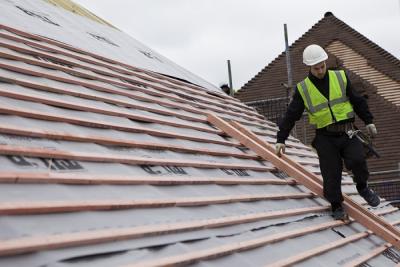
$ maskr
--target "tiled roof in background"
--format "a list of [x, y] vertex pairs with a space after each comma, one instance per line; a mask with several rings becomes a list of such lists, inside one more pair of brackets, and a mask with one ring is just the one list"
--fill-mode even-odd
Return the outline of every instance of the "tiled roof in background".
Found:
[[[372, 86], [376, 88], [376, 94], [383, 97], [383, 99], [399, 107], [400, 107], [400, 79], [396, 81], [396, 77], [390, 77], [389, 72], [388, 74], [384, 73], [384, 70], [381, 71], [368, 62], [369, 60], [358, 52], [348, 46], [340, 41], [335, 41], [327, 46], [327, 51], [338, 58], [342, 63], [343, 67], [355, 74], [367, 83], [371, 84]], [[400, 71], [400, 66], [398, 68]]]
[[[307, 68], [302, 62], [302, 52], [306, 46], [312, 43], [318, 43], [323, 47], [327, 47], [331, 44], [338, 41], [360, 54], [367, 62], [370, 67], [374, 68], [398, 83], [400, 80], [400, 60], [395, 57], [336, 17], [331, 12], [327, 12], [324, 17], [313, 26], [290, 46], [290, 50], [294, 77], [294, 82], [301, 81], [308, 72]], [[275, 95], [286, 96], [285, 88], [280, 84], [287, 81], [287, 74], [286, 67], [285, 52], [283, 52], [265, 67], [240, 89], [236, 95], [240, 99], [245, 102], [252, 101], [259, 99], [262, 92], [269, 94], [263, 97], [269, 97], [272, 93]], [[352, 65], [342, 66], [340, 57], [331, 52], [328, 62], [330, 67], [344, 67], [346, 69]], [[365, 67], [364, 62], [359, 62]], [[356, 65], [353, 67], [360, 67]]]
[[[334, 221], [329, 214], [327, 203], [252, 151], [207, 121], [207, 115], [212, 114], [241, 123], [265, 141], [274, 143], [276, 126], [242, 103], [218, 91], [213, 91], [103, 56], [106, 51], [85, 50], [29, 32], [23, 27], [16, 27], [11, 24], [0, 25], [0, 266], [154, 266], [178, 264], [225, 266], [256, 266], [272, 264], [279, 266], [325, 266], [354, 265], [366, 262], [371, 266], [394, 266], [400, 259], [400, 252], [355, 221]], [[291, 136], [288, 142], [287, 155], [312, 173], [319, 174], [318, 158], [312, 150]], [[400, 223], [400, 212], [385, 200], [379, 207], [371, 210], [396, 226]], [[366, 207], [366, 203], [358, 196], [349, 176], [345, 173], [344, 192]], [[62, 17], [73, 20], [74, 15], [60, 12]]]

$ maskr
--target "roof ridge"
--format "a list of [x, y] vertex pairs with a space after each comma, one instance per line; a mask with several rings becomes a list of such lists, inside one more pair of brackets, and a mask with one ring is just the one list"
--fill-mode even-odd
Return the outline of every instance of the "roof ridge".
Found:
[[[373, 41], [359, 32], [349, 25], [338, 18], [334, 16], [334, 20], [333, 22], [345, 28], [350, 32], [356, 36], [360, 41], [366, 45], [367, 45], [381, 55], [386, 58], [392, 63], [397, 66], [400, 67], [400, 59], [397, 58], [389, 52], [382, 47], [377, 44]], [[345, 43], [350, 47], [352, 47], [350, 43], [349, 43], [345, 40], [340, 40]], [[394, 79], [394, 80], [398, 80], [396, 78], [385, 72], [385, 74]], [[378, 69], [381, 69], [373, 63], [375, 62], [370, 62], [371, 64], [372, 65]], [[357, 51], [361, 54], [363, 54], [362, 51]], [[363, 55], [365, 58], [369, 59], [367, 56]]]

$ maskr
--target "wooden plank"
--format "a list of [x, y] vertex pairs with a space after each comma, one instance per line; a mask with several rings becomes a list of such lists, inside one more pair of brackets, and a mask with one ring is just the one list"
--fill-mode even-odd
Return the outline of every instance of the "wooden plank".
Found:
[[[278, 170], [282, 170], [290, 176], [297, 180], [299, 183], [304, 185], [313, 192], [320, 196], [323, 196], [323, 192], [321, 182], [315, 181], [306, 177], [301, 173], [298, 170], [292, 162], [288, 163], [287, 160], [283, 160], [275, 156], [274, 152], [265, 148], [264, 144], [265, 142], [258, 138], [254, 133], [251, 132], [247, 133], [253, 136], [249, 137], [241, 132], [246, 129], [239, 124], [234, 124], [234, 128], [226, 122], [211, 113], [208, 117], [209, 121], [214, 125], [219, 128], [230, 136], [231, 136], [242, 144], [250, 149], [261, 157], [271, 162]], [[319, 181], [322, 179], [318, 177]]]
[[[376, 234], [390, 243], [397, 247], [400, 246], [400, 230], [394, 227], [382, 218], [379, 217], [360, 205], [345, 194], [343, 194], [344, 202], [343, 204], [349, 215], [359, 221], [362, 225], [371, 230]], [[231, 122], [234, 126], [247, 136], [251, 138], [268, 150], [270, 152], [268, 156], [275, 159], [281, 159], [275, 155], [273, 146], [264, 142], [260, 139], [254, 134], [236, 122]], [[299, 164], [291, 159], [284, 154], [281, 161], [285, 161], [294, 166], [299, 172], [299, 174], [303, 174], [305, 179], [310, 179], [314, 181], [322, 186], [322, 182], [321, 177], [317, 176], [313, 173], [308, 171]], [[322, 197], [323, 195], [318, 195]]]
[[49, 130], [39, 129], [27, 127], [20, 127], [3, 123], [0, 122], [0, 133], [43, 138], [51, 140], [56, 140], [93, 143], [109, 146], [117, 146], [148, 149], [159, 150], [167, 150], [188, 153], [203, 154], [217, 156], [224, 156], [257, 160], [261, 159], [257, 155], [251, 154], [246, 154], [242, 152], [236, 152], [222, 151], [220, 148], [216, 150], [201, 148], [191, 148], [187, 146], [183, 146], [168, 144], [141, 141], [127, 140], [99, 135], [91, 135], [67, 133], [63, 131]]
[[[149, 96], [140, 96], [131, 92], [118, 89], [117, 87], [111, 88], [104, 85], [100, 86], [86, 81], [78, 80], [79, 78], [72, 78], [61, 77], [41, 72], [26, 69], [4, 63], [0, 63], [0, 68], [33, 76], [44, 78], [61, 82], [74, 84], [86, 87], [95, 90], [130, 97], [130, 98], [153, 102], [162, 105], [170, 106], [174, 108], [182, 109], [194, 113], [204, 115], [208, 114], [209, 110], [217, 112], [220, 114], [234, 115], [238, 121], [243, 122], [243, 118], [247, 124], [265, 127], [265, 121], [261, 119], [256, 120], [252, 117], [247, 116], [239, 112], [241, 115], [238, 114], [225, 109], [217, 108], [213, 106], [206, 105], [196, 102], [193, 107], [193, 102], [170, 93], [164, 93], [160, 91], [151, 90], [129, 84], [123, 86], [146, 94]], [[55, 88], [39, 86], [35, 85], [26, 81], [18, 81], [5, 77], [4, 81], [15, 82], [24, 86], [33, 87], [36, 89], [40, 89], [55, 90]], [[149, 97], [150, 95], [173, 100], [177, 102], [183, 102], [192, 106], [188, 107], [154, 98]], [[79, 97], [85, 96], [82, 93]], [[252, 122], [253, 119], [257, 122]], [[264, 123], [261, 125], [258, 123]]]
[[81, 161], [116, 163], [134, 165], [145, 165], [168, 166], [203, 168], [216, 168], [237, 169], [241, 169], [259, 171], [272, 171], [276, 168], [259, 165], [234, 164], [213, 162], [201, 161], [195, 161], [180, 159], [173, 160], [156, 158], [139, 157], [128, 155], [105, 155], [101, 153], [81, 152], [64, 151], [58, 150], [34, 147], [28, 147], [8, 145], [0, 145], [0, 154], [7, 155], [13, 155], [33, 157], [56, 159], [67, 159]]
[[170, 110], [160, 109], [144, 104], [138, 104], [137, 102], [120, 100], [112, 96], [115, 94], [123, 96], [128, 98], [146, 102], [150, 102], [175, 109], [185, 110], [195, 114], [205, 115], [199, 112], [196, 109], [187, 107], [181, 107], [183, 106], [172, 102], [164, 101], [154, 97], [141, 95], [137, 95], [133, 93], [115, 89], [96, 90], [92, 89], [91, 90], [109, 93], [111, 97], [101, 96], [98, 94], [93, 94], [75, 90], [47, 86], [44, 84], [35, 83], [31, 81], [7, 77], [0, 73], [0, 80], [9, 83], [19, 85], [26, 88], [30, 88], [47, 92], [69, 95], [86, 99], [94, 100], [115, 105], [156, 113], [169, 116], [172, 116], [186, 120], [205, 123], [208, 119], [185, 114], [184, 114]]
[[389, 248], [393, 246], [387, 242], [386, 244], [378, 247], [366, 254], [359, 257], [355, 259], [350, 262], [346, 263], [347, 264], [343, 266], [345, 267], [355, 267], [367, 262], [369, 260], [379, 255], [385, 251]]
[[[223, 245], [208, 249], [180, 254], [177, 256], [169, 256], [153, 260], [146, 260], [126, 265], [123, 267], [154, 266], [178, 266], [195, 263], [202, 260], [208, 260], [244, 251], [253, 249], [297, 237], [331, 228], [349, 224], [352, 221], [342, 221], [337, 220], [323, 223], [316, 225], [310, 226], [299, 229], [288, 231], [262, 237], [257, 237], [249, 240], [232, 243], [227, 245]], [[386, 212], [379, 212], [383, 215]]]
[[108, 210], [133, 209], [155, 208], [174, 207], [191, 207], [223, 204], [245, 202], [265, 201], [274, 200], [296, 199], [313, 198], [315, 195], [311, 193], [275, 193], [273, 194], [244, 194], [220, 196], [194, 197], [190, 197], [167, 199], [146, 199], [124, 200], [93, 200], [71, 201], [33, 201], [25, 202], [21, 201], [5, 202], [0, 202], [0, 215], [17, 215], [40, 214], [75, 212], [87, 211]]
[[[182, 83], [183, 86], [164, 82], [166, 77], [159, 75], [160, 80], [152, 78], [154, 74], [144, 77], [139, 73], [135, 73], [134, 75], [142, 79], [142, 80], [133, 79], [131, 75], [122, 75], [121, 72], [114, 73], [79, 64], [79, 68], [85, 69], [110, 77], [127, 80], [136, 83], [143, 83], [154, 87], [154, 84], [150, 84], [143, 80], [145, 80], [158, 83], [163, 87], [156, 86], [158, 90], [161, 90], [167, 92], [174, 92], [169, 89], [171, 85], [179, 88], [181, 94], [187, 94], [188, 97], [194, 97], [198, 100], [208, 104], [215, 105], [223, 108], [227, 103], [231, 105], [231, 108], [234, 108], [236, 112], [244, 113], [250, 116], [256, 116], [255, 120], [262, 120], [263, 118], [251, 108], [233, 98], [226, 96], [221, 93], [222, 96], [217, 96], [206, 91], [202, 87], [198, 87], [195, 89], [189, 89], [190, 85], [187, 83]], [[53, 59], [53, 60], [77, 67], [76, 62], [68, 61], [64, 59], [60, 59], [53, 55], [46, 54], [45, 52], [39, 52], [2, 43], [1, 45], [17, 51], [23, 51], [32, 54], [32, 53]], [[30, 64], [38, 64], [49, 67], [71, 72], [70, 68], [65, 69], [61, 66], [55, 64], [38, 61], [20, 57], [18, 60], [20, 60]], [[103, 80], [108, 83], [116, 83], [121, 84], [119, 81], [106, 79], [97, 76], [96, 80]], [[8, 37], [4, 34], [1, 34], [1, 37]], [[220, 100], [226, 103], [219, 103]], [[141, 70], [141, 73], [147, 72], [142, 70]], [[82, 75], [86, 76], [89, 74], [84, 74]], [[175, 79], [171, 79], [173, 82]]]
[[[42, 49], [47, 50], [79, 59], [84, 62], [88, 62], [96, 66], [102, 66], [112, 70], [117, 73], [132, 76], [136, 76], [142, 79], [163, 84], [167, 87], [173, 86], [185, 90], [190, 94], [199, 95], [215, 99], [220, 101], [223, 100], [240, 108], [248, 111], [250, 115], [255, 115], [263, 118], [251, 108], [245, 105], [238, 100], [221, 93], [217, 94], [213, 92], [211, 94], [202, 87], [198, 85], [184, 82], [157, 73], [132, 66], [107, 58], [95, 54], [75, 47], [67, 46], [63, 43], [55, 42], [50, 39], [24, 32], [2, 25], [0, 27], [5, 27], [8, 31], [30, 39], [28, 40], [19, 38], [12, 36], [14, 40], [19, 39], [18, 42], [29, 43], [35, 46], [40, 46]], [[63, 49], [69, 50], [79, 54], [89, 56], [98, 60], [93, 61], [86, 57], [80, 57], [79, 55], [67, 53], [61, 50], [57, 50], [43, 45], [45, 43], [55, 45]], [[125, 69], [120, 69], [113, 64], [119, 65]], [[113, 75], [103, 71], [104, 75]], [[111, 63], [112, 65], [107, 64], [103, 62]], [[7, 38], [8, 35], [1, 36]], [[40, 44], [35, 41], [40, 40]], [[89, 68], [89, 66], [85, 66], [84, 67]], [[100, 60], [104, 62], [96, 61]]]
[[176, 256], [171, 256], [158, 259], [137, 262], [135, 263], [124, 265], [124, 267], [150, 267], [173, 266], [189, 265], [202, 260], [208, 260], [239, 252], [256, 248], [288, 239], [297, 237], [331, 228], [331, 227], [335, 227], [345, 224], [341, 221], [331, 221], [312, 226], [306, 227], [299, 229], [278, 233], [267, 236], [244, 241], [231, 243], [213, 248], [181, 254]]
[[[47, 54], [40, 51], [36, 51], [29, 49], [23, 48], [18, 46], [2, 43], [0, 41], [0, 45], [1, 45], [10, 49], [24, 53], [41, 56], [41, 57], [48, 58], [53, 61], [60, 62], [63, 64], [81, 67], [97, 73], [101, 73], [106, 76], [113, 77], [120, 79], [130, 78], [128, 77], [121, 77], [117, 75], [121, 73], [121, 71], [117, 71], [117, 74], [115, 74], [96, 69], [89, 66], [82, 65], [76, 62], [71, 62], [67, 60], [55, 57], [54, 55]], [[229, 97], [224, 94], [219, 94], [209, 91], [205, 91], [204, 93], [207, 100], [210, 96], [212, 97], [216, 97], [216, 99], [221, 100], [221, 95], [227, 101], [234, 101], [231, 104], [239, 105], [242, 109], [247, 109], [251, 112], [250, 116], [256, 116], [257, 118], [251, 117], [247, 118], [258, 120], [262, 124], [264, 120], [264, 117], [256, 112], [255, 112], [253, 108], [247, 106], [237, 100], [237, 99]], [[19, 39], [18, 37], [6, 35], [0, 32], [0, 36], [7, 38], [10, 38], [15, 41], [14, 38]], [[49, 68], [51, 66], [55, 68], [59, 67], [57, 64], [53, 65], [47, 62]], [[194, 94], [192, 93], [198, 94], [199, 92], [198, 88], [195, 92], [192, 91], [189, 93]], [[27, 40], [18, 40], [24, 42], [25, 44]], [[27, 42], [32, 46], [32, 42], [28, 41]], [[40, 61], [35, 61], [39, 63], [46, 64]], [[186, 87], [191, 85], [189, 84], [184, 84]], [[242, 114], [244, 110], [240, 110], [240, 114]], [[41, 49], [45, 49], [43, 46]], [[31, 60], [30, 62], [36, 62]], [[162, 79], [165, 76], [161, 76]], [[176, 79], [172, 79], [173, 82]], [[167, 87], [171, 87], [168, 84]], [[219, 96], [213, 96], [217, 94]], [[29, 58], [25, 60], [30, 60]], [[233, 113], [230, 115], [234, 115]]]
[[323, 212], [330, 208], [326, 206], [311, 207], [285, 210], [283, 211], [274, 211], [241, 215], [228, 216], [217, 218], [198, 220], [191, 220], [186, 222], [182, 222], [141, 226], [133, 227], [122, 229], [114, 229], [83, 231], [75, 233], [69, 233], [35, 236], [4, 240], [0, 240], [0, 256], [8, 256], [31, 252], [77, 246], [106, 243], [107, 242], [114, 242], [120, 240], [126, 240], [144, 237], [205, 229], [209, 229], [260, 221], [304, 214]]
[[351, 235], [333, 242], [315, 248], [293, 256], [284, 259], [271, 264], [268, 264], [264, 266], [273, 267], [283, 267], [292, 266], [297, 263], [301, 262], [305, 260], [323, 253], [334, 249], [356, 241], [368, 236], [370, 232], [361, 232], [363, 233], [359, 233]]
[[[345, 194], [343, 194], [344, 201], [343, 205], [349, 214], [367, 228], [372, 230], [376, 234], [390, 243], [396, 246], [400, 246], [400, 230], [394, 227], [382, 218], [378, 217], [367, 209], [361, 206]], [[322, 187], [322, 181], [321, 177], [317, 176], [313, 173], [308, 171], [297, 162], [292, 160], [288, 156], [284, 155], [280, 158], [274, 154], [275, 150], [273, 146], [265, 142], [260, 139], [253, 133], [249, 131], [237, 122], [231, 122], [240, 132], [246, 134], [244, 135], [254, 140], [258, 144], [264, 147], [270, 152], [267, 156], [276, 161], [286, 161], [297, 169], [299, 173], [297, 174], [302, 174], [307, 181], [309, 179], [321, 185]], [[323, 195], [317, 195], [323, 197]], [[222, 120], [219, 121], [223, 122]]]
[[[76, 67], [78, 67], [92, 71], [98, 72], [107, 76], [111, 76], [122, 73], [127, 75], [134, 74], [144, 79], [157, 82], [167, 87], [172, 86], [178, 87], [178, 88], [191, 94], [195, 94], [201, 96], [205, 96], [217, 100], [222, 100], [242, 108], [250, 109], [235, 99], [223, 94], [214, 95], [210, 95], [205, 92], [203, 87], [194, 84], [190, 84], [149, 71], [137, 69], [135, 73], [130, 70], [117, 70], [116, 73], [112, 73], [102, 70], [98, 70], [90, 66], [81, 63], [73, 62], [65, 59], [61, 59], [53, 55], [48, 54], [42, 51], [38, 52], [30, 49], [24, 48], [14, 45], [2, 43], [1, 45], [10, 49], [24, 53], [30, 54], [34, 53], [44, 58], [48, 58]], [[20, 43], [26, 43], [43, 48], [54, 53], [54, 48], [46, 47], [42, 44], [35, 43], [32, 39], [28, 40], [13, 36], [4, 33], [0, 33], [0, 37]], [[98, 66], [102, 66], [115, 71], [116, 67], [112, 65], [107, 65], [101, 64], [97, 61], [91, 63]], [[77, 53], [84, 54], [88, 53], [81, 50]], [[63, 51], [58, 51], [58, 54], [63, 54]], [[34, 37], [37, 39], [38, 35]], [[42, 38], [46, 41], [48, 39]], [[26, 35], [30, 35], [28, 32]]]
[[33, 94], [25, 93], [18, 93], [18, 92], [0, 88], [0, 96], [8, 97], [10, 98], [27, 101], [49, 105], [64, 108], [105, 115], [126, 118], [138, 121], [142, 121], [152, 123], [156, 123], [162, 125], [166, 125], [174, 127], [191, 129], [204, 132], [216, 134], [221, 134], [221, 131], [213, 129], [207, 126], [199, 126], [192, 124], [189, 122], [183, 123], [175, 122], [171, 120], [160, 119], [155, 116], [149, 116], [137, 114], [130, 112], [125, 111], [124, 108], [119, 108], [120, 110], [108, 108], [100, 108], [90, 104], [86, 103], [81, 105], [71, 101], [67, 101], [44, 96], [37, 96]]
[[[317, 154], [310, 151], [313, 151], [311, 147], [306, 146], [297, 140], [292, 137], [289, 137], [288, 141], [286, 143], [286, 154], [289, 155], [299, 156], [303, 157], [314, 158], [318, 158]], [[260, 131], [254, 130], [252, 130], [252, 132], [263, 137], [265, 136], [272, 137], [276, 138], [276, 132], [273, 134], [269, 132]], [[305, 162], [300, 161], [299, 163], [312, 165], [316, 166], [318, 164], [315, 162], [316, 163], [312, 162], [303, 161]], [[266, 142], [270, 143], [269, 140], [262, 139]], [[297, 149], [301, 149], [302, 151], [297, 150]], [[290, 149], [292, 148], [298, 148], [296, 149]]]
[[140, 176], [138, 177], [130, 175], [126, 176], [122, 175], [110, 175], [75, 173], [40, 172], [36, 173], [28, 172], [4, 172], [0, 172], [0, 183], [27, 183], [36, 184], [40, 183], [53, 184], [68, 184], [99, 185], [103, 184], [112, 185], [187, 185], [206, 184], [229, 185], [295, 185], [296, 181], [293, 179], [263, 178], [237, 177], [204, 177], [182, 176]]
[[[298, 163], [293, 161], [284, 155], [281, 157], [276, 156], [274, 152], [274, 147], [258, 138], [255, 134], [249, 131], [237, 123], [232, 122], [235, 128], [226, 122], [211, 113], [208, 118], [210, 122], [237, 140], [263, 158], [269, 161], [280, 170], [284, 171], [317, 195], [323, 197], [322, 181], [320, 177], [306, 170]], [[393, 245], [400, 250], [400, 231], [388, 223], [388, 222], [372, 213], [367, 209], [357, 203], [345, 194], [343, 195], [344, 200], [343, 205], [348, 214], [358, 221], [361, 224], [372, 231], [377, 235]]]
[[201, 142], [218, 144], [230, 146], [236, 146], [239, 144], [221, 139], [212, 139], [205, 137], [194, 136], [161, 130], [157, 130], [138, 126], [123, 125], [115, 123], [109, 123], [109, 122], [92, 119], [84, 119], [76, 116], [60, 115], [44, 112], [32, 109], [2, 105], [0, 108], [0, 113], [2, 113], [19, 116], [44, 120], [68, 123], [90, 127], [112, 129], [118, 130], [126, 132], [131, 132], [147, 134], [155, 136], [159, 136], [163, 137], [180, 139]]
[[[146, 94], [155, 95], [169, 99], [186, 103], [193, 105], [193, 101], [185, 99], [180, 96], [175, 96], [176, 91], [165, 92], [154, 90], [149, 90], [149, 89], [121, 82], [113, 82], [107, 79], [100, 79], [96, 77], [92, 76], [77, 71], [73, 71], [70, 69], [64, 67], [62, 71], [72, 74], [76, 77], [72, 78], [69, 78], [57, 76], [51, 74], [30, 70], [25, 69], [20, 67], [14, 66], [8, 64], [0, 63], [0, 68], [6, 69], [12, 71], [49, 79], [65, 83], [75, 84], [93, 89], [100, 89], [104, 88], [106, 84], [112, 84], [136, 90], [142, 92]], [[224, 109], [220, 107], [212, 106], [208, 104], [203, 104], [199, 102], [196, 102], [196, 106], [200, 108], [216, 112], [228, 114], [234, 116], [238, 116], [235, 112]], [[101, 81], [105, 84], [101, 86], [96, 85], [87, 80], [82, 80], [84, 79], [80, 77], [86, 77], [90, 79]], [[54, 64], [46, 64], [40, 61], [36, 64], [44, 65], [48, 68], [63, 68], [59, 66]], [[250, 117], [243, 115], [239, 115], [250, 120], [255, 120], [255, 117]], [[158, 89], [158, 87], [147, 83], [147, 86]], [[188, 98], [193, 98], [190, 96], [185, 96]], [[242, 110], [238, 112], [241, 114]], [[262, 121], [260, 118], [258, 121]]]

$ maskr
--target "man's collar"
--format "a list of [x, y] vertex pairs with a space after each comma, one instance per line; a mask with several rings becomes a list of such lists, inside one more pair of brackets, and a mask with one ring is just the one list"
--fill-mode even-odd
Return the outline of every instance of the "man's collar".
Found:
[[321, 79], [320, 79], [312, 74], [310, 70], [309, 72], [308, 77], [312, 82], [320, 82], [325, 80], [328, 79], [328, 70], [327, 70], [324, 77]]

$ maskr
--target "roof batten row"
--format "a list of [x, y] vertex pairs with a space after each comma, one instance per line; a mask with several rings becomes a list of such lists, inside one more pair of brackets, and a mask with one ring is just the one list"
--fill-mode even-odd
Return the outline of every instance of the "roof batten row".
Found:
[[213, 139], [176, 133], [166, 131], [162, 131], [143, 127], [126, 125], [120, 125], [120, 124], [97, 120], [80, 118], [76, 116], [74, 117], [66, 115], [62, 116], [56, 114], [52, 114], [44, 112], [40, 112], [32, 109], [22, 108], [16, 108], [11, 106], [7, 106], [3, 105], [0, 109], [2, 113], [21, 116], [29, 118], [35, 118], [43, 120], [55, 121], [59, 122], [63, 122], [91, 127], [106, 128], [119, 130], [129, 132], [135, 132], [146, 133], [152, 135], [164, 137], [184, 139], [189, 140], [202, 142], [206, 142], [231, 146], [237, 146], [237, 143], [231, 142], [230, 141]]
[[[110, 92], [117, 93], [117, 91], [106, 87], [109, 83], [105, 82], [105, 84], [101, 86], [93, 84], [85, 80], [83, 81], [78, 79], [83, 76], [64, 77], [56, 76], [52, 74], [43, 73], [43, 71], [40, 72], [36, 70], [30, 70], [4, 63], [0, 63], [0, 67], [8, 70], [22, 73], [28, 75], [45, 78], [56, 81], [61, 82], [80, 85], [88, 88], [101, 91]], [[188, 103], [193, 104], [192, 101], [186, 100], [179, 96], [174, 96], [169, 93], [173, 92], [171, 90], [167, 93], [156, 91], [150, 91], [147, 89], [132, 85], [119, 83], [117, 84], [119, 85], [145, 93], [149, 93], [151, 95], [161, 96], [171, 100], [182, 101]], [[198, 110], [196, 113], [205, 114], [205, 112], [198, 111], [205, 108], [216, 112], [220, 112], [235, 116], [239, 115], [237, 113], [229, 111], [225, 109], [217, 108], [211, 106], [207, 104], [203, 104], [196, 102], [196, 105], [188, 111]], [[248, 116], [244, 114], [241, 114], [243, 110], [241, 110], [239, 117], [242, 117], [246, 119], [255, 120], [255, 118]], [[125, 94], [126, 96], [131, 97], [136, 97], [134, 94]], [[48, 66], [58, 70], [56, 65], [50, 65]], [[177, 107], [182, 108], [179, 104]], [[198, 108], [194, 107], [198, 105]], [[2, 55], [0, 52], [0, 56]], [[118, 92], [119, 94], [122, 92]]]
[[245, 169], [259, 171], [271, 171], [276, 168], [273, 167], [251, 164], [234, 164], [206, 161], [193, 161], [180, 159], [178, 160], [171, 160], [152, 158], [140, 157], [128, 155], [105, 155], [100, 153], [82, 152], [65, 151], [43, 148], [27, 147], [7, 145], [0, 145], [0, 154], [7, 155], [14, 155], [34, 157], [56, 159], [68, 159], [81, 161], [102, 162], [107, 162], [137, 165], [152, 165], [171, 166], [186, 167], [211, 168]]
[[23, 127], [8, 125], [0, 122], [0, 133], [45, 138], [51, 140], [62, 140], [80, 142], [90, 142], [105, 145], [141, 148], [160, 150], [160, 149], [190, 153], [196, 153], [219, 156], [230, 156], [240, 158], [252, 159], [256, 160], [260, 158], [255, 154], [235, 153], [222, 150], [221, 149], [215, 150], [199, 148], [191, 148], [187, 146], [181, 146], [169, 144], [157, 143], [152, 143], [144, 141], [125, 140], [120, 138], [116, 138], [98, 135], [90, 135], [67, 133], [62, 131], [50, 130], [44, 130], [27, 127]]
[[0, 183], [25, 183], [68, 184], [80, 184], [84, 185], [88, 184], [99, 185], [105, 184], [110, 185], [187, 185], [206, 184], [229, 185], [295, 185], [296, 183], [295, 179], [261, 178], [254, 178], [226, 177], [222, 178], [218, 177], [199, 177], [161, 176], [137, 177], [118, 175], [93, 175], [78, 173], [59, 173], [47, 172], [43, 173], [19, 172], [2, 172], [0, 175]]
[[323, 212], [330, 208], [326, 206], [314, 206], [314, 207], [291, 209], [283, 211], [276, 211], [218, 218], [214, 219], [207, 219], [199, 221], [192, 220], [188, 222], [184, 222], [172, 224], [142, 226], [124, 229], [93, 230], [86, 232], [64, 234], [60, 234], [44, 237], [22, 237], [18, 239], [0, 241], [0, 256], [9, 255], [14, 255], [46, 249], [54, 249], [79, 245], [96, 244], [108, 242], [113, 242], [119, 240], [124, 240], [146, 236], [172, 233], [193, 230], [197, 229], [212, 228], [227, 226], [269, 219], [303, 214]]
[[[227, 97], [226, 101], [231, 104], [237, 105], [241, 109], [245, 108], [247, 110], [243, 110], [241, 111], [250, 114], [248, 115], [259, 116], [259, 114], [258, 114], [253, 111], [251, 111], [251, 108], [247, 107], [236, 100], [232, 102], [232, 100], [228, 98]], [[194, 94], [202, 95], [205, 97], [210, 98], [214, 98], [217, 100], [221, 100], [221, 98], [220, 97], [216, 97], [205, 92], [200, 88], [198, 86], [195, 91], [192, 89], [188, 91], [191, 95]], [[2, 34], [1, 37], [8, 38], [9, 36]], [[163, 75], [157, 78], [166, 79]], [[216, 102], [215, 102], [211, 102], [209, 103], [216, 104]], [[62, 53], [61, 51], [57, 51], [57, 53]], [[72, 62], [68, 62], [68, 64], [73, 64]], [[41, 41], [49, 41], [43, 38], [44, 40]], [[112, 74], [108, 74], [113, 76], [114, 77], [116, 76]], [[205, 99], [204, 99], [204, 101], [210, 101]], [[136, 76], [139, 73], [135, 73]], [[145, 77], [141, 77], [145, 79], [147, 78]], [[158, 79], [157, 82], [161, 81]], [[0, 25], [0, 29], [1, 27], [3, 25]], [[180, 89], [185, 89], [181, 87]], [[85, 60], [83, 59], [81, 58], [81, 60]], [[47, 48], [50, 49], [51, 51], [51, 48]], [[82, 64], [81, 67], [83, 67]], [[162, 83], [163, 82], [159, 83], [162, 84]], [[88, 52], [83, 52], [86, 53]], [[109, 67], [111, 66], [106, 66]], [[126, 78], [128, 77], [123, 77]]]
[[[294, 180], [293, 173], [282, 170], [277, 162], [262, 157], [247, 147], [246, 140], [231, 136], [209, 121], [209, 115], [248, 127], [255, 136], [253, 140], [273, 143], [277, 129], [276, 124], [266, 120], [252, 108], [225, 94], [186, 82], [184, 77], [207, 86], [206, 82], [183, 69], [177, 79], [120, 62], [106, 57], [140, 51], [132, 44], [124, 33], [80, 22], [80, 33], [75, 32], [76, 22], [81, 19], [40, 1], [13, 0], [0, 3], [7, 20], [0, 16], [0, 254], [0, 265], [22, 266], [65, 265], [77, 266], [104, 265], [117, 266], [124, 263], [138, 263], [145, 259], [167, 259], [171, 256], [197, 255], [205, 249], [211, 249], [204, 259], [219, 258], [217, 263], [245, 263], [266, 264], [249, 255], [281, 255], [278, 250], [290, 242], [297, 246], [290, 251], [300, 251], [312, 248], [321, 245], [318, 235], [328, 234], [332, 241], [340, 238], [336, 231], [360, 229], [355, 223], [333, 221], [325, 201]], [[291, 136], [287, 143], [287, 156], [291, 166], [302, 168], [317, 182], [321, 178], [316, 153]], [[358, 195], [349, 174], [345, 174], [343, 183], [346, 195], [366, 209], [368, 205]], [[387, 213], [391, 223], [399, 220], [399, 212], [384, 199], [378, 208], [370, 210], [381, 216]], [[263, 238], [276, 237], [274, 233], [287, 234], [297, 228], [298, 235], [283, 237], [266, 245], [254, 245], [261, 233]], [[323, 231], [300, 232], [322, 223], [340, 226], [340, 230], [328, 227]], [[158, 63], [147, 55], [138, 54], [138, 66]], [[367, 254], [374, 249], [375, 242], [366, 248], [354, 243], [360, 253]], [[53, 31], [69, 31], [68, 38], [58, 39]], [[56, 27], [43, 21], [42, 14], [62, 26]], [[15, 3], [38, 16], [16, 10]], [[330, 255], [314, 254], [320, 263]], [[228, 241], [234, 250], [220, 250]], [[103, 40], [110, 40], [118, 45], [112, 46]], [[81, 45], [98, 49], [78, 49]], [[369, 238], [363, 238], [363, 243], [371, 242]], [[235, 255], [235, 248], [244, 253]], [[78, 45], [75, 40], [87, 40]], [[136, 62], [127, 55], [128, 62]]]
[[148, 199], [126, 200], [103, 200], [67, 201], [46, 201], [40, 202], [34, 201], [28, 202], [10, 202], [0, 203], [0, 215], [11, 215], [34, 214], [87, 211], [106, 210], [131, 209], [144, 208], [177, 207], [188, 207], [223, 204], [242, 202], [248, 202], [274, 200], [313, 198], [315, 195], [311, 193], [287, 193], [281, 194], [278, 193], [274, 194], [250, 194], [221, 196], [197, 197], [191, 197], [171, 199]]
[[[173, 266], [185, 264], [190, 264], [204, 260], [210, 260], [227, 255], [237, 253], [273, 243], [324, 230], [335, 227], [351, 223], [348, 220], [347, 222], [341, 221], [331, 221], [329, 222], [325, 222], [317, 225], [311, 226], [267, 236], [225, 245], [200, 251], [186, 253], [186, 254], [145, 261], [124, 265], [124, 267], [153, 266]], [[288, 259], [284, 259], [280, 262], [273, 263], [265, 266], [290, 266], [290, 264], [294, 264], [307, 259], [313, 254], [321, 253], [335, 246], [340, 246], [366, 236], [370, 233], [365, 232], [361, 232], [348, 239], [341, 239], [326, 246], [316, 248], [315, 251], [309, 251], [302, 254], [293, 256]]]

